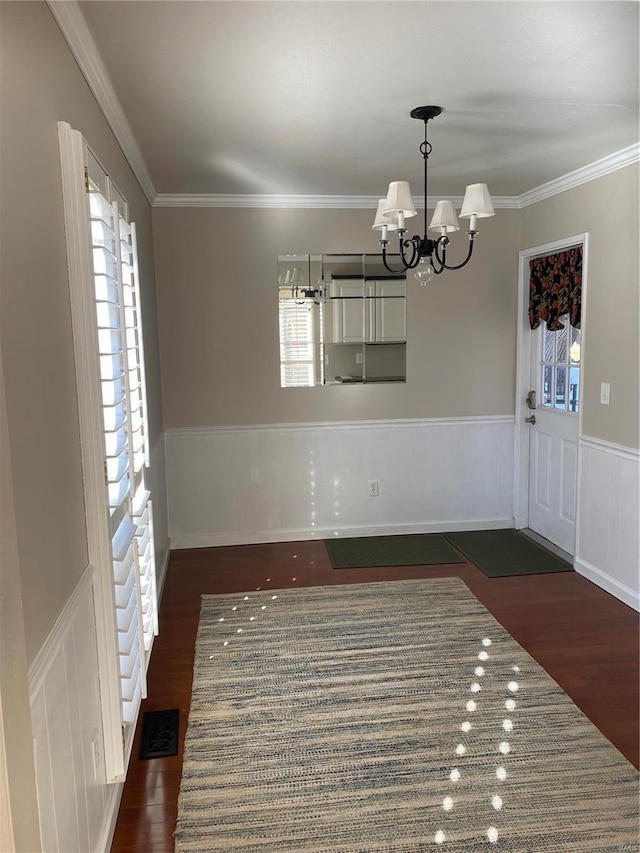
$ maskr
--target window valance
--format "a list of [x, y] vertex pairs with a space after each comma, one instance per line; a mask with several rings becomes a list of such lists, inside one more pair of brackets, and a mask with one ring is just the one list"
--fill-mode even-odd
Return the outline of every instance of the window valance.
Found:
[[542, 321], [546, 321], [547, 327], [551, 332], [565, 327], [558, 319], [568, 313], [571, 327], [580, 328], [582, 277], [582, 245], [555, 254], [531, 259], [530, 263], [530, 285], [529, 318], [531, 328], [536, 329]]

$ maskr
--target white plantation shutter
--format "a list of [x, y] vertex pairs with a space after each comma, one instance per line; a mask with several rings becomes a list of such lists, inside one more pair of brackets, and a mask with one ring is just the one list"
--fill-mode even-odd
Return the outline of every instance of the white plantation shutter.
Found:
[[314, 328], [312, 302], [299, 303], [294, 300], [279, 300], [280, 338], [281, 387], [311, 386], [315, 384], [314, 353]]
[[119, 211], [126, 204], [119, 193], [111, 191], [111, 182], [88, 150], [87, 155], [87, 185], [91, 226], [91, 245], [101, 386], [105, 457], [105, 473], [115, 600], [122, 720], [132, 730], [136, 721], [141, 700], [146, 694], [146, 669], [142, 583], [137, 542], [139, 534], [133, 504], [138, 491], [143, 488], [144, 463], [142, 389], [139, 364], [141, 353], [137, 345], [137, 317], [132, 308], [134, 249], [131, 239], [131, 228]]
[[132, 445], [134, 484], [132, 510], [136, 528], [135, 537], [138, 562], [142, 618], [143, 647], [145, 654], [145, 669], [148, 662], [154, 636], [158, 634], [157, 597], [151, 495], [145, 479], [149, 463], [150, 450], [148, 440], [146, 404], [146, 385], [144, 369], [142, 326], [140, 319], [140, 295], [139, 291], [135, 224], [120, 216], [119, 222], [120, 246], [127, 353], [128, 387], [130, 406], [130, 430]]
[[108, 780], [120, 781], [126, 769], [141, 701], [146, 694], [146, 669], [157, 626], [157, 606], [151, 497], [147, 482], [149, 455], [144, 367], [134, 224], [129, 222], [128, 205], [79, 134], [63, 122], [59, 125], [71, 298], [81, 430], [89, 558], [95, 569], [94, 588], [106, 775]]

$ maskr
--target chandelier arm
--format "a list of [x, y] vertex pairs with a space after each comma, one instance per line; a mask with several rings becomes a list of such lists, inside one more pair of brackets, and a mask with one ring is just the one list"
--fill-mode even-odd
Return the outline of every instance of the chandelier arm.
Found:
[[456, 265], [450, 265], [446, 263], [446, 244], [443, 245], [443, 254], [441, 258], [439, 251], [440, 245], [440, 240], [436, 245], [435, 252], [435, 256], [439, 264], [441, 264], [442, 268], [450, 271], [459, 269], [465, 266], [471, 258], [473, 251], [475, 234], [471, 233], [469, 236], [470, 240], [469, 249], [466, 258], [460, 263]]
[[431, 257], [431, 265], [435, 275], [439, 275], [444, 271], [445, 267], [438, 255], [436, 250]]
[[407, 271], [408, 267], [406, 266], [399, 270], [395, 270], [391, 267], [387, 261], [386, 254], [386, 247], [384, 244], [382, 247], [382, 257], [383, 263], [385, 267], [390, 273], [399, 275]]
[[[416, 235], [409, 240], [404, 240], [400, 237], [399, 244], [400, 254], [402, 261], [405, 266], [405, 271], [414, 268], [417, 264], [420, 258], [420, 249], [421, 239]], [[405, 256], [404, 247], [409, 247], [410, 244], [412, 247], [412, 253], [409, 261]]]

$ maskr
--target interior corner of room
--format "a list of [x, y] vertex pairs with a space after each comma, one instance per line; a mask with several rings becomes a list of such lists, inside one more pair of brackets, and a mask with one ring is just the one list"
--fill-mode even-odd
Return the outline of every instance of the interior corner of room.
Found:
[[[159, 643], [196, 629], [193, 600], [211, 584], [257, 583], [264, 563], [281, 582], [366, 583], [367, 575], [332, 570], [323, 540], [525, 529], [569, 560], [573, 571], [527, 578], [484, 578], [466, 557], [459, 570], [496, 617], [526, 624], [526, 596], [560, 625], [553, 590], [564, 589], [567, 629], [578, 628], [583, 605], [603, 635], [640, 608], [640, 562], [638, 9], [637, 3], [584, 2], [332, 4], [333, 19], [321, 3], [0, 2], [0, 504], [0, 850], [109, 851], [139, 732], [141, 710], [164, 697], [153, 656], [177, 682], [191, 678]], [[631, 701], [604, 639], [601, 662], [582, 672], [573, 700], [595, 709], [598, 665], [628, 706]], [[528, 652], [550, 659], [555, 651], [538, 621]], [[631, 721], [615, 722], [607, 736], [629, 738]], [[433, 577], [435, 570], [421, 565], [406, 577]], [[189, 627], [171, 621], [182, 602]]]

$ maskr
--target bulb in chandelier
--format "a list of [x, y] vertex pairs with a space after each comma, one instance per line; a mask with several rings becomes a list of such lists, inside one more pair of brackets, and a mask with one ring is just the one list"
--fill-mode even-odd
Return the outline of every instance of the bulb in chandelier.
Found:
[[434, 270], [431, 264], [430, 257], [424, 256], [420, 258], [414, 272], [414, 278], [421, 286], [425, 286], [429, 284], [433, 278], [435, 274]]

